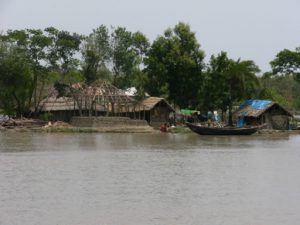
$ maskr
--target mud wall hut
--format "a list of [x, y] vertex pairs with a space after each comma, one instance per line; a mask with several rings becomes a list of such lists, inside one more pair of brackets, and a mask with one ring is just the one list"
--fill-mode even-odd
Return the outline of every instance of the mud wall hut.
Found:
[[264, 100], [245, 100], [240, 106], [238, 110], [234, 112], [233, 116], [237, 123], [239, 127], [250, 125], [264, 125], [264, 128], [270, 129], [285, 130], [289, 129], [290, 119], [293, 115], [277, 103], [272, 101]]
[[174, 113], [175, 111], [171, 105], [163, 98], [157, 97], [149, 97], [140, 102], [141, 107], [139, 108], [142, 108], [144, 112], [143, 114], [145, 119], [149, 124], [150, 125], [154, 127], [159, 127], [162, 123], [166, 123], [169, 122], [170, 118], [169, 119], [170, 114]]
[[57, 98], [53, 96], [48, 98], [47, 98], [42, 101], [41, 104], [39, 111], [40, 111], [40, 117], [44, 117], [44, 119], [49, 120], [56, 120], [69, 122], [72, 116], [76, 116], [79, 112], [76, 112], [76, 107], [77, 108], [73, 99], [68, 97], [63, 97]]
[[95, 110], [91, 111], [83, 102], [82, 106], [78, 107], [78, 105], [76, 101], [71, 97], [56, 97], [52, 96], [43, 100], [41, 103], [40, 110], [40, 116], [43, 117], [48, 120], [57, 120], [61, 121], [70, 122], [71, 118], [74, 116], [85, 116], [89, 116], [104, 115], [105, 113], [104, 108], [99, 105], [94, 106]]

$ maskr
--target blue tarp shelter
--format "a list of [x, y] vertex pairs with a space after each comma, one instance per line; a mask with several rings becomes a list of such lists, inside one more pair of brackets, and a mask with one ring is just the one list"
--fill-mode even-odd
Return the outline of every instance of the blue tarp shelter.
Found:
[[247, 107], [250, 107], [256, 109], [263, 109], [267, 107], [273, 102], [269, 100], [248, 100], [244, 101], [240, 106], [240, 109]]
[[250, 124], [254, 125], [263, 124], [267, 123], [269, 128], [285, 129], [289, 120], [288, 117], [292, 117], [291, 113], [290, 113], [278, 104], [272, 101], [268, 100], [246, 100], [240, 104], [240, 106], [238, 110], [234, 112], [234, 115], [233, 115], [237, 122], [237, 127], [242, 127], [246, 125], [246, 124]]

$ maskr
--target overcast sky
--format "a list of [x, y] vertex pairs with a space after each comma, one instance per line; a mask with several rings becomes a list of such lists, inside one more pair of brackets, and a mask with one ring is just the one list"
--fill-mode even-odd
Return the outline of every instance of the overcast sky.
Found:
[[141, 31], [152, 41], [166, 29], [175, 26], [179, 21], [187, 23], [191, 26], [192, 31], [196, 32], [198, 41], [206, 54], [206, 61], [212, 54], [216, 54], [223, 50], [228, 52], [229, 57], [236, 59], [240, 57], [244, 60], [253, 59], [263, 72], [270, 70], [269, 62], [273, 59], [277, 53], [285, 48], [293, 50], [300, 45], [300, 0], [146, 0], [45, 0], [0, 0], [0, 32], [9, 29], [39, 28], [43, 29], [50, 26], [65, 30], [82, 34], [89, 34], [95, 28], [102, 24], [109, 26], [122, 26], [133, 32]]

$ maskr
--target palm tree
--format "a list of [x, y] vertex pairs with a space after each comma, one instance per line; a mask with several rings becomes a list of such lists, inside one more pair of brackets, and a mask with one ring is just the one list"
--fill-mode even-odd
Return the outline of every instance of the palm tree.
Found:
[[229, 117], [228, 121], [229, 125], [233, 125], [232, 117], [232, 113], [233, 103], [241, 100], [245, 98], [251, 98], [256, 89], [259, 85], [259, 81], [256, 75], [256, 73], [260, 71], [258, 67], [252, 60], [242, 61], [239, 58], [237, 61], [231, 60], [230, 66], [226, 72], [227, 81], [228, 87], [228, 96], [227, 102], [229, 113]]
[[218, 108], [222, 110], [222, 114], [228, 110], [229, 110], [229, 117], [228, 121], [229, 125], [233, 125], [232, 117], [232, 113], [233, 103], [240, 101], [246, 98], [251, 98], [256, 92], [257, 88], [259, 85], [259, 81], [256, 75], [256, 73], [260, 71], [253, 61], [243, 61], [239, 59], [235, 61], [235, 60], [228, 58], [226, 52], [222, 52], [216, 56], [213, 55], [210, 60], [208, 67], [203, 80], [202, 89], [202, 99], [201, 106], [203, 109], [210, 110], [213, 108]]

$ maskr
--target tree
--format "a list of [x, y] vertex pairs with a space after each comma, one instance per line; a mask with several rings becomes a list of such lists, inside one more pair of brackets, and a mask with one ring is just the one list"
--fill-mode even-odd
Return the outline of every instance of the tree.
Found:
[[48, 60], [51, 67], [59, 71], [63, 74], [67, 73], [68, 71], [72, 70], [78, 66], [79, 62], [75, 57], [78, 52], [79, 54], [80, 46], [81, 42], [83, 38], [82, 36], [76, 33], [71, 34], [70, 32], [64, 30], [60, 31], [53, 27], [49, 27], [44, 30], [52, 42], [49, 49], [48, 56], [47, 60]]
[[[42, 84], [39, 87], [43, 86], [46, 78], [45, 74], [46, 74], [45, 68], [47, 53], [46, 54], [47, 49], [51, 44], [51, 40], [43, 34], [42, 30], [24, 29], [26, 30], [9, 30], [6, 35], [2, 35], [1, 38], [2, 41], [8, 44], [16, 46], [19, 49], [23, 51], [23, 53], [31, 65], [32, 80], [31, 84], [29, 88], [29, 105], [33, 104], [34, 108], [36, 108], [39, 102], [40, 93], [38, 93], [38, 84]], [[43, 92], [43, 87], [39, 89]]]
[[240, 59], [236, 61], [231, 61], [229, 68], [227, 72], [228, 92], [228, 104], [229, 116], [228, 121], [229, 125], [233, 125], [232, 117], [232, 113], [233, 103], [240, 101], [246, 98], [251, 98], [256, 89], [259, 85], [259, 81], [256, 74], [260, 71], [258, 67], [254, 62], [250, 60], [242, 61]]
[[211, 111], [217, 109], [221, 109], [223, 114], [227, 109], [228, 91], [227, 78], [226, 76], [228, 72], [231, 61], [227, 56], [227, 52], [222, 52], [216, 56], [212, 55], [208, 64], [206, 74], [205, 72], [201, 89], [200, 106], [201, 110], [207, 111]]
[[201, 107], [206, 110], [221, 109], [223, 113], [228, 110], [229, 112], [229, 116], [228, 123], [232, 126], [232, 112], [233, 104], [240, 101], [244, 99], [248, 99], [255, 95], [259, 86], [259, 81], [256, 75], [259, 69], [254, 62], [249, 60], [243, 61], [239, 59], [237, 60], [229, 59], [226, 52], [221, 52], [219, 55], [211, 57], [206, 74], [204, 80], [201, 92], [202, 99], [201, 103]]
[[85, 40], [82, 51], [83, 59], [83, 74], [85, 78], [87, 83], [89, 84], [100, 78], [105, 78], [109, 79], [110, 72], [108, 69], [111, 56], [110, 36], [109, 31], [103, 24], [101, 26], [94, 30], [89, 36], [85, 38]]
[[49, 66], [48, 68], [50, 72], [49, 75], [51, 75], [55, 78], [54, 80], [54, 86], [57, 91], [59, 96], [62, 96], [69, 92], [70, 87], [73, 83], [82, 82], [83, 78], [82, 74], [78, 71], [79, 61], [76, 57], [80, 50], [80, 45], [83, 38], [82, 36], [76, 33], [71, 34], [67, 31], [60, 31], [53, 27], [45, 28], [45, 31], [52, 42], [47, 55], [48, 57]]
[[142, 91], [144, 87], [144, 73], [142, 72], [143, 62], [144, 58], [149, 46], [149, 43], [145, 35], [140, 32], [133, 33], [127, 30], [123, 27], [112, 28], [110, 32], [103, 24], [100, 27], [96, 29], [86, 38], [82, 52], [83, 52], [83, 73], [86, 79], [87, 83], [91, 83], [99, 78], [111, 80], [114, 85], [123, 89], [135, 86], [138, 90]]
[[289, 109], [299, 109], [299, 98], [300, 82], [298, 82], [294, 79], [292, 75], [278, 76], [277, 76], [270, 72], [266, 72], [260, 79], [261, 84], [262, 88], [260, 93], [260, 97], [264, 99], [268, 99], [272, 100]]
[[272, 69], [274, 74], [285, 75], [293, 75], [296, 80], [300, 82], [300, 47], [299, 47], [294, 51], [293, 51], [286, 49], [283, 50], [278, 53], [273, 61], [270, 62]]
[[146, 70], [149, 82], [147, 88], [150, 94], [160, 96], [166, 97], [180, 107], [196, 107], [199, 100], [199, 90], [201, 85], [204, 54], [199, 45], [196, 38], [195, 33], [191, 32], [189, 24], [179, 23], [172, 29], [166, 30], [163, 36], [158, 37], [153, 43], [147, 56], [146, 63]]
[[[81, 36], [75, 33], [71, 34], [66, 31], [60, 31], [52, 27], [44, 29], [44, 31], [32, 29], [18, 30], [11, 30], [7, 31], [7, 34], [0, 36], [0, 40], [5, 44], [14, 46], [21, 51], [23, 55], [27, 60], [31, 67], [31, 83], [29, 89], [28, 103], [36, 114], [39, 109], [40, 101], [45, 97], [45, 90], [46, 86], [51, 85], [53, 82], [67, 79], [68, 75], [71, 72], [77, 69], [78, 61], [75, 57], [76, 53], [78, 52], [81, 41]], [[58, 76], [51, 76], [55, 74]]]
[[140, 32], [131, 33], [124, 28], [120, 27], [114, 29], [111, 36], [112, 36], [111, 44], [112, 48], [112, 54], [113, 72], [114, 76], [113, 83], [116, 86], [120, 88], [128, 88], [135, 84], [131, 82], [131, 81], [140, 79], [136, 77], [142, 75], [141, 66], [149, 45], [147, 38]]
[[28, 113], [30, 107], [29, 103], [31, 89], [32, 77], [32, 68], [31, 64], [23, 50], [13, 45], [1, 42], [0, 43], [0, 88], [1, 90], [0, 95], [0, 99], [5, 114], [16, 116], [22, 116], [26, 113]]

